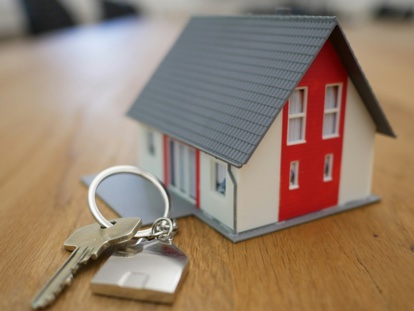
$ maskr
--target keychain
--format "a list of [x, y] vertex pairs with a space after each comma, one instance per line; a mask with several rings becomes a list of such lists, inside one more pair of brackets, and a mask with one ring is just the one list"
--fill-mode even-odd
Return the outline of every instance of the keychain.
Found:
[[100, 183], [110, 176], [122, 173], [134, 174], [143, 177], [153, 184], [160, 192], [165, 204], [164, 216], [155, 220], [151, 228], [138, 231], [134, 237], [136, 243], [114, 253], [100, 269], [91, 281], [91, 288], [94, 293], [124, 298], [128, 298], [165, 303], [172, 303], [180, 284], [187, 274], [188, 260], [187, 256], [172, 243], [173, 237], [177, 229], [174, 222], [169, 218], [171, 207], [171, 199], [165, 187], [156, 177], [133, 166], [117, 166], [106, 169], [96, 176], [89, 188], [88, 197], [89, 209], [96, 220], [103, 228], [108, 228], [113, 225], [100, 213], [95, 200], [96, 191]]

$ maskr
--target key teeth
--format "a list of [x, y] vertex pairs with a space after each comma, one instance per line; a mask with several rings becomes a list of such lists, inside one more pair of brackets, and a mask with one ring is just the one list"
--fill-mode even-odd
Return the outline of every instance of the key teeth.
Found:
[[44, 308], [48, 306], [54, 302], [59, 294], [69, 285], [72, 283], [74, 276], [72, 273], [70, 276], [68, 276], [66, 280], [58, 287], [56, 289], [53, 293], [50, 293], [50, 295], [44, 297], [43, 302], [33, 307], [36, 309], [43, 308]]
[[71, 274], [67, 276], [67, 278], [59, 285], [61, 286], [56, 287], [54, 291], [48, 295], [42, 298], [41, 302], [31, 306], [35, 309], [42, 309], [52, 304], [56, 299], [61, 292], [73, 282], [74, 276], [81, 266], [85, 265], [88, 261], [87, 259], [86, 261], [82, 262], [80, 262], [77, 266], [72, 269]]
[[[119, 226], [119, 231], [115, 230], [109, 231], [108, 235], [103, 240], [101, 235], [93, 235], [96, 234], [101, 234], [101, 229], [95, 231], [100, 227], [95, 224], [83, 227], [74, 232], [64, 243], [68, 250], [74, 247], [71, 255], [49, 280], [34, 298], [32, 305], [33, 309], [43, 308], [54, 302], [65, 287], [72, 283], [74, 276], [80, 268], [88, 263], [91, 259], [96, 259], [104, 249], [111, 245], [115, 245], [124, 243], [126, 238], [135, 233], [141, 225], [141, 221], [138, 217], [134, 223], [129, 223], [135, 227], [128, 226], [128, 223], [124, 223], [126, 227]], [[89, 238], [91, 239], [89, 244], [84, 242]]]
[[35, 309], [41, 309], [45, 308], [51, 304], [56, 298], [56, 294], [51, 294], [45, 297], [44, 298], [41, 303], [36, 304], [31, 306]]
[[74, 277], [73, 274], [69, 276], [68, 277], [65, 281], [65, 286], [67, 286], [71, 284], [73, 280]]
[[51, 304], [56, 298], [56, 294], [53, 294], [49, 295], [47, 298], [46, 296], [45, 303], [41, 306], [44, 307], [45, 307]]

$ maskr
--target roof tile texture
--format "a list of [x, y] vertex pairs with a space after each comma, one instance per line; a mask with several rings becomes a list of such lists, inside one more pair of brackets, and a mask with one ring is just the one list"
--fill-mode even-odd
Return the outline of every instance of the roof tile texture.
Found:
[[198, 17], [192, 18], [129, 112], [130, 116], [175, 138], [190, 144], [210, 154], [238, 167], [246, 163], [294, 89], [337, 24], [335, 17], [290, 17], [284, 16], [250, 17]]

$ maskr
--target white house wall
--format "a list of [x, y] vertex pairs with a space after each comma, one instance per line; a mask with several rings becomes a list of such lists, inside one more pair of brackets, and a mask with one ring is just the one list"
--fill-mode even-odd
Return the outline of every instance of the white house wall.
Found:
[[237, 203], [238, 208], [237, 215], [237, 231], [240, 232], [270, 224], [278, 221], [280, 188], [281, 139], [283, 110], [281, 111], [247, 164], [240, 169], [239, 174], [237, 194], [238, 194]]
[[373, 165], [375, 136], [375, 125], [372, 119], [364, 105], [354, 86], [348, 79], [347, 102], [345, 120], [345, 125], [343, 146], [342, 163], [339, 194], [339, 205], [351, 201], [364, 198], [370, 195], [371, 191], [371, 186]]
[[[161, 133], [149, 128], [139, 122], [139, 133], [138, 166], [144, 170], [150, 172], [163, 181], [164, 177], [163, 174], [164, 170], [163, 153], [163, 137]], [[150, 155], [147, 149], [147, 138], [146, 134], [148, 130], [153, 131], [154, 135], [154, 148], [155, 152], [154, 155]]]
[[[211, 216], [216, 219], [229, 228], [234, 229], [234, 202], [233, 197], [234, 187], [231, 181], [228, 171], [226, 175], [226, 195], [219, 193], [215, 190], [215, 178], [214, 171], [215, 167], [214, 163], [217, 162], [223, 164], [227, 169], [227, 164], [210, 156], [202, 152], [200, 154], [200, 208]], [[237, 169], [233, 168], [231, 169], [237, 181]]]

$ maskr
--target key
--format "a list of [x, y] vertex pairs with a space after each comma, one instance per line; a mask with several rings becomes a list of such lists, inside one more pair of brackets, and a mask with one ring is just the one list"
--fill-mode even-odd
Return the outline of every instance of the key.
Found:
[[95, 223], [78, 229], [65, 241], [64, 245], [67, 250], [72, 251], [71, 255], [37, 294], [32, 302], [32, 308], [36, 309], [45, 307], [53, 302], [57, 296], [65, 287], [71, 283], [74, 275], [80, 267], [88, 262], [90, 258], [95, 259], [99, 257], [105, 249], [111, 246], [125, 243], [132, 239], [135, 234], [141, 226], [142, 222], [140, 218], [120, 218], [114, 220], [114, 225], [108, 228], [101, 228], [99, 224]]

